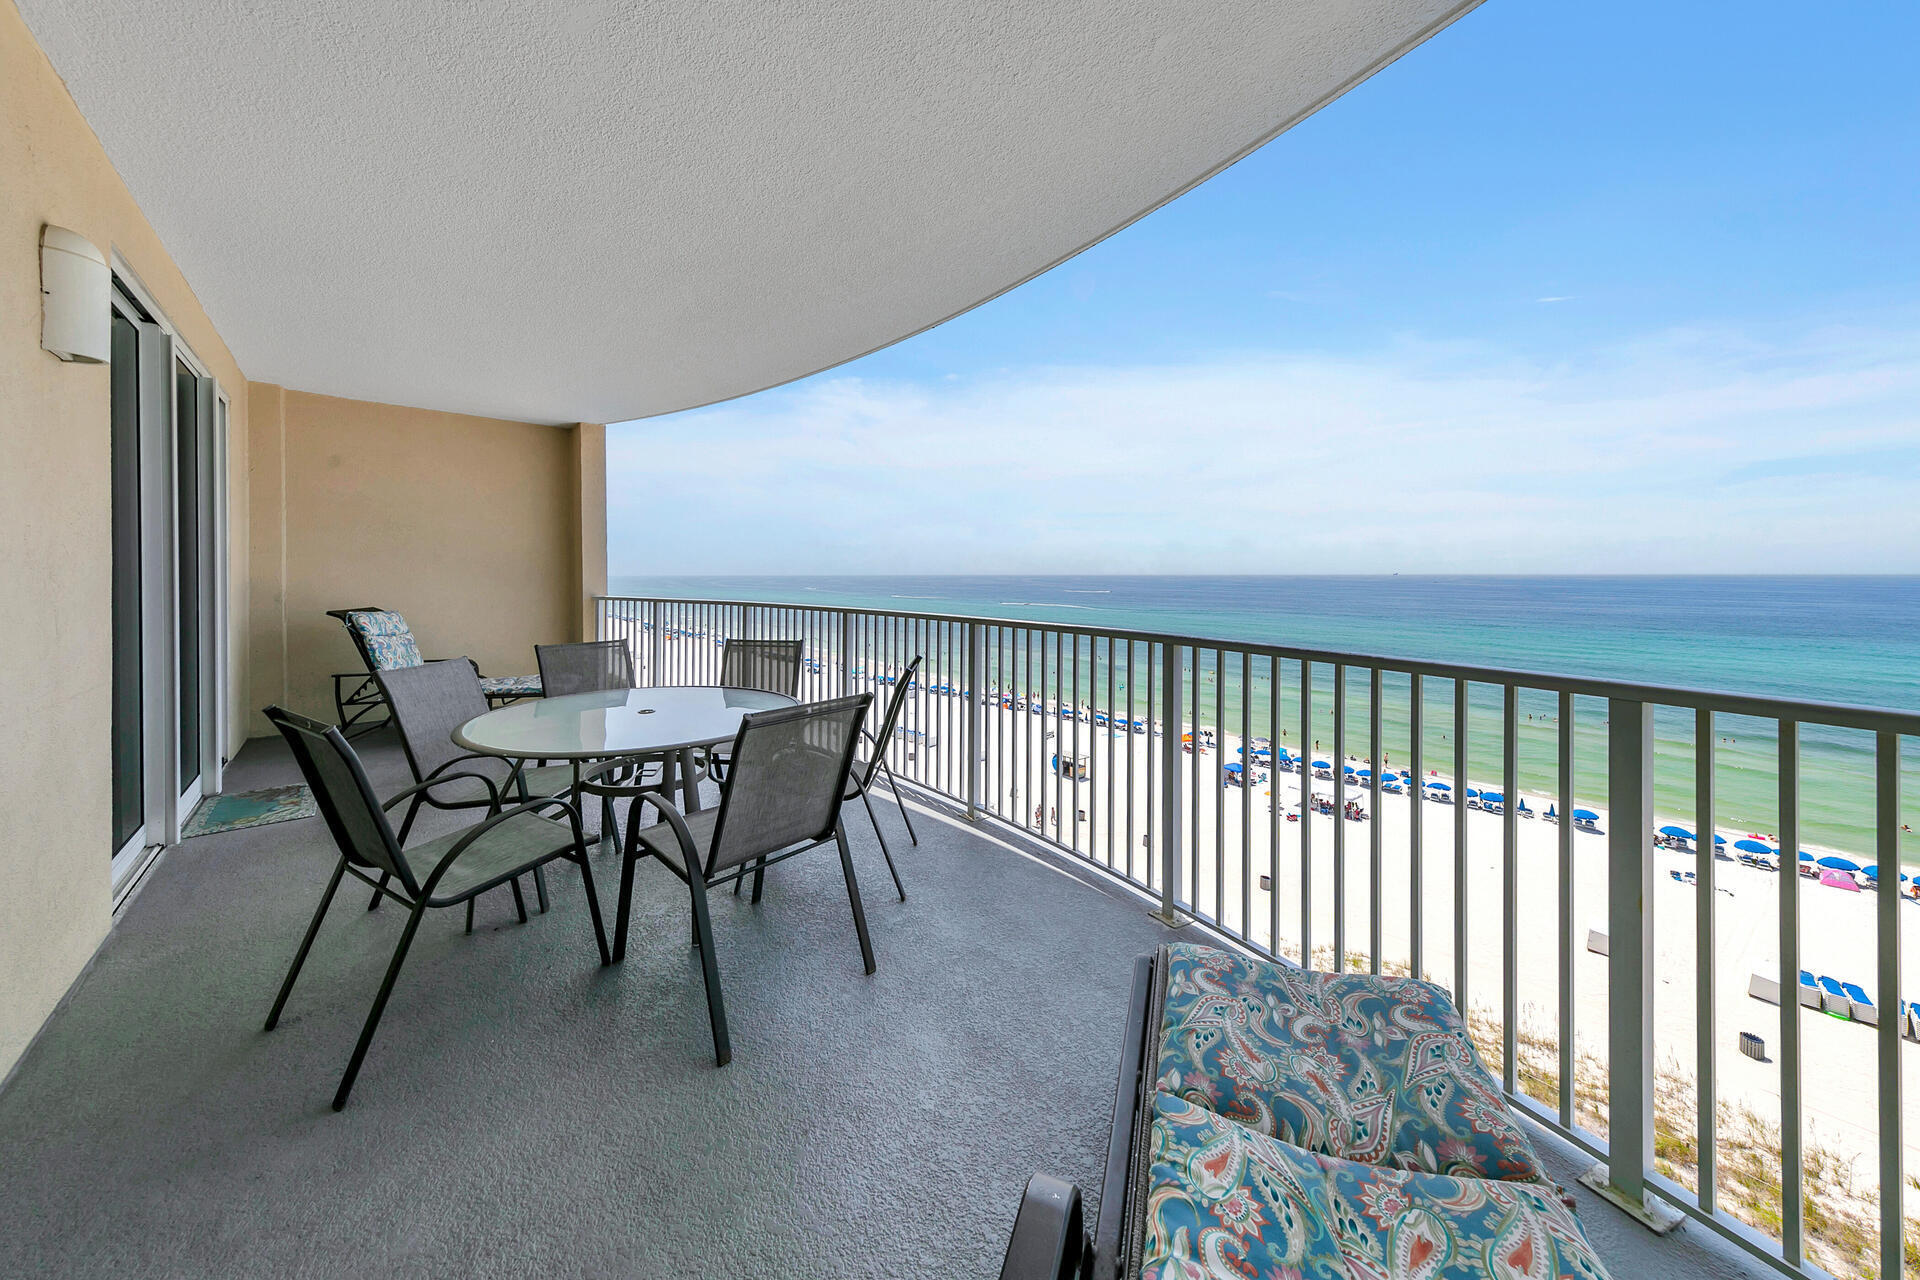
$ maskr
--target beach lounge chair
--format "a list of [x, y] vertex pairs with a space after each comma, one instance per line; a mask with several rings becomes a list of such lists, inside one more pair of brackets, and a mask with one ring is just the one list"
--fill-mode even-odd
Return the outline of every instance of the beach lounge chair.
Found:
[[1825, 1012], [1844, 1017], [1850, 1017], [1850, 1002], [1845, 991], [1839, 982], [1826, 975], [1819, 975], [1817, 979], [1822, 995], [1822, 1007]]
[[1920, 1002], [1911, 1002], [1907, 1005], [1906, 1014], [1906, 1035], [1910, 1038], [1920, 1042]]
[[1878, 1025], [1877, 1009], [1869, 996], [1857, 983], [1845, 982], [1840, 985], [1848, 1000], [1850, 1017], [1854, 1020], [1871, 1025]]
[[[387, 704], [376, 679], [377, 672], [419, 666], [438, 659], [425, 659], [403, 615], [373, 605], [325, 612], [341, 621], [366, 668], [364, 672], [332, 674], [337, 722], [350, 739], [390, 723], [391, 716], [368, 719]], [[485, 677], [474, 663], [474, 671], [490, 706], [543, 695], [538, 675]]]
[[1822, 1007], [1822, 997], [1820, 989], [1813, 974], [1809, 971], [1802, 969], [1799, 975], [1798, 996], [1799, 1002], [1802, 1006], [1818, 1009]]

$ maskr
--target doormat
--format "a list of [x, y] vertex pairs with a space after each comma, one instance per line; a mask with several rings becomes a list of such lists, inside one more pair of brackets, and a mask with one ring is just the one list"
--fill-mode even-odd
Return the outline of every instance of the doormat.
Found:
[[318, 810], [309, 788], [303, 784], [212, 796], [200, 801], [181, 830], [183, 839], [272, 824], [317, 816]]

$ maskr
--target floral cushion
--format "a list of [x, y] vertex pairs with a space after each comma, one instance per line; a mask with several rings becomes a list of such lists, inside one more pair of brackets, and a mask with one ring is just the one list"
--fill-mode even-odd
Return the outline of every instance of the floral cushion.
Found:
[[1427, 982], [1379, 976], [1330, 974], [1296, 969], [1189, 943], [1169, 946], [1162, 1040], [1157, 1065], [1157, 1088], [1312, 1152], [1371, 1164], [1470, 1177], [1531, 1181], [1544, 1177], [1533, 1148], [1482, 1065], [1447, 994]]
[[424, 660], [408, 625], [402, 615], [388, 611], [363, 611], [350, 614], [352, 625], [362, 640], [374, 670], [389, 670], [423, 665]]
[[1151, 1135], [1141, 1275], [1144, 1280], [1248, 1280], [1253, 1277], [1298, 1277], [1303, 1280], [1603, 1280], [1607, 1274], [1573, 1215], [1546, 1186], [1403, 1171], [1309, 1153], [1167, 1094], [1158, 1094]]
[[482, 693], [491, 698], [542, 697], [541, 677], [536, 674], [515, 676], [489, 677], [481, 679]]

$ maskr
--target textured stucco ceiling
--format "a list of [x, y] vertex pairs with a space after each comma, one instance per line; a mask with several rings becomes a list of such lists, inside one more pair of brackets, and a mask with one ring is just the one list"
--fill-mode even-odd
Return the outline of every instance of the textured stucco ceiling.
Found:
[[19, 0], [22, 13], [250, 378], [347, 397], [543, 421], [611, 421], [666, 412], [758, 390], [860, 355], [954, 315], [1072, 255], [1235, 159], [1442, 27], [1478, 0], [1122, 0], [988, 4], [940, 0], [527, 4], [448, 1]]

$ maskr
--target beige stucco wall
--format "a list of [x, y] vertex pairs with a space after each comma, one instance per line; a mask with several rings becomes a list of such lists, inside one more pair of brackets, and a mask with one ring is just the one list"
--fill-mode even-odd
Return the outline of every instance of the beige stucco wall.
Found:
[[[0, 724], [0, 771], [10, 799], [0, 806], [0, 1075], [5, 1073], [93, 952], [110, 923], [110, 579], [109, 372], [106, 366], [62, 363], [40, 348], [39, 238], [44, 223], [70, 228], [105, 251], [118, 250], [183, 338], [232, 398], [229, 510], [233, 742], [245, 720], [247, 676], [247, 395], [239, 368], [122, 182], [11, 1], [0, 0], [0, 459], [0, 539], [5, 568], [0, 573]], [[190, 163], [219, 164], [218, 153], [200, 149]]]
[[534, 644], [579, 638], [582, 622], [580, 476], [604, 467], [602, 453], [581, 460], [581, 434], [573, 429], [338, 399], [255, 383], [248, 390], [252, 442], [253, 686], [253, 733], [271, 732], [258, 710], [273, 702], [322, 718], [334, 717], [329, 673], [358, 670], [360, 663], [332, 609], [373, 603], [405, 614], [428, 657], [471, 656], [488, 675], [532, 672]]

